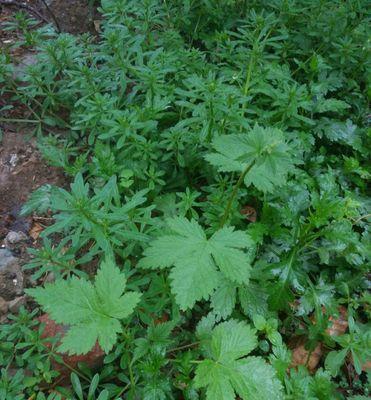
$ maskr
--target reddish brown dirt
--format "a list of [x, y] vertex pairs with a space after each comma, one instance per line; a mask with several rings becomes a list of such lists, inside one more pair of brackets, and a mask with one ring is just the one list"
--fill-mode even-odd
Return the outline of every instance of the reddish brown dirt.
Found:
[[[61, 375], [58, 380], [60, 384], [67, 380], [68, 382], [71, 371], [69, 368], [77, 369], [79, 363], [85, 363], [90, 369], [96, 369], [102, 365], [105, 354], [97, 342], [93, 349], [86, 354], [82, 355], [74, 355], [60, 354], [65, 365], [53, 362], [53, 366]], [[64, 336], [68, 330], [68, 326], [58, 324], [49, 318], [48, 314], [43, 314], [38, 318], [41, 323], [45, 324], [44, 330], [42, 334], [42, 338], [55, 338], [57, 335]], [[51, 344], [47, 341], [46, 345], [51, 348]], [[71, 368], [66, 367], [67, 365]]]

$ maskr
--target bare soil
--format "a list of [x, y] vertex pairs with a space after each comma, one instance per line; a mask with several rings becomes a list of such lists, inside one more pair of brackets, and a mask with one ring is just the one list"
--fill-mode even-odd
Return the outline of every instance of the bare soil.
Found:
[[66, 179], [60, 170], [56, 168], [48, 166], [37, 150], [33, 139], [29, 138], [24, 130], [15, 127], [11, 127], [3, 131], [3, 138], [0, 144], [0, 240], [4, 238], [9, 231], [21, 231], [27, 234], [30, 228], [30, 218], [21, 217], [19, 213], [22, 206], [27, 200], [30, 194], [39, 187], [47, 183], [59, 186], [64, 186]]
[[[0, 244], [9, 231], [21, 231], [28, 234], [32, 224], [32, 217], [24, 218], [19, 215], [20, 209], [31, 193], [40, 186], [47, 183], [59, 186], [66, 186], [66, 180], [61, 170], [48, 166], [37, 150], [33, 139], [29, 137], [29, 129], [7, 123], [6, 125], [0, 123], [0, 128], [3, 134], [3, 138], [0, 142]], [[61, 31], [76, 34], [95, 30], [93, 20], [98, 17], [98, 13], [90, 0], [0, 0], [0, 45], [7, 46], [19, 39], [17, 32], [1, 29], [8, 22], [12, 21], [16, 12], [22, 11], [42, 23], [49, 22], [59, 27]], [[10, 52], [15, 64], [22, 64], [26, 54], [32, 56], [32, 50], [19, 47]], [[12, 109], [9, 116], [15, 118], [24, 118], [27, 111], [19, 105]], [[3, 95], [0, 101], [0, 106], [8, 105], [11, 101], [10, 97]]]
[[31, 17], [40, 22], [40, 24], [45, 23], [50, 23], [54, 25], [58, 31], [76, 34], [87, 32], [95, 33], [94, 25], [93, 21], [99, 19], [99, 15], [92, 1], [86, 0], [0, 0], [0, 21], [3, 15], [13, 14], [17, 11], [22, 11], [28, 13]]
[[[49, 166], [37, 149], [35, 138], [32, 134], [33, 125], [9, 122], [15, 119], [30, 119], [30, 111], [23, 105], [14, 100], [11, 94], [3, 93], [0, 97], [0, 109], [11, 104], [14, 107], [1, 113], [1, 117], [9, 120], [0, 124], [0, 258], [2, 269], [0, 276], [0, 323], [6, 321], [8, 313], [16, 313], [22, 304], [31, 309], [34, 305], [24, 293], [22, 289], [39, 284], [31, 279], [32, 271], [22, 271], [22, 266], [29, 261], [30, 257], [27, 247], [40, 248], [42, 241], [39, 236], [43, 229], [53, 221], [50, 215], [42, 216], [33, 215], [24, 217], [20, 215], [21, 208], [34, 190], [45, 184], [49, 184], [65, 188], [68, 184], [68, 180], [61, 169]], [[97, 18], [97, 12], [88, 6], [89, 0], [0, 0], [0, 45], [11, 58], [16, 67], [16, 74], [22, 74], [26, 66], [34, 62], [34, 49], [13, 45], [23, 38], [21, 32], [6, 29], [9, 22], [13, 22], [15, 13], [21, 11], [26, 13], [35, 20], [39, 21], [33, 29], [41, 26], [46, 23], [53, 23], [60, 31], [77, 34], [89, 31], [94, 34], [94, 18]], [[20, 283], [16, 288], [14, 285], [15, 280]]]

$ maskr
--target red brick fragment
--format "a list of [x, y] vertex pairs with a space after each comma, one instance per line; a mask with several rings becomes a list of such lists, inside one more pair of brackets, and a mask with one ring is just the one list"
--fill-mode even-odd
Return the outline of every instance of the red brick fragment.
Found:
[[[53, 368], [59, 372], [64, 378], [69, 378], [71, 372], [71, 368], [77, 369], [78, 363], [84, 363], [91, 369], [97, 369], [102, 365], [104, 356], [105, 354], [97, 342], [92, 350], [86, 354], [80, 355], [70, 355], [63, 353], [58, 353], [62, 358], [65, 364], [67, 364], [70, 368], [69, 368], [64, 365], [56, 362], [55, 360], [53, 363]], [[69, 329], [67, 325], [57, 324], [56, 322], [49, 318], [48, 314], [43, 314], [37, 319], [46, 325], [42, 334], [42, 338], [52, 338], [59, 334], [63, 337]], [[46, 342], [47, 347], [51, 347], [51, 343]]]

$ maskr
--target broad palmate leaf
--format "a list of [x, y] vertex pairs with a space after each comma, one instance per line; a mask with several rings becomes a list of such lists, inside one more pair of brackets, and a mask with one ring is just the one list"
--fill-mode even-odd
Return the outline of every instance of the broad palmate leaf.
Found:
[[251, 183], [258, 189], [264, 192], [269, 192], [273, 191], [274, 187], [282, 185], [286, 182], [287, 173], [294, 167], [294, 161], [290, 153], [291, 149], [285, 141], [283, 132], [275, 128], [264, 128], [256, 125], [251, 131], [245, 134], [240, 134], [222, 135], [214, 139], [212, 144], [216, 152], [205, 156], [206, 160], [223, 172], [241, 172], [245, 171], [247, 167], [252, 166], [243, 180], [248, 187]]
[[248, 255], [242, 250], [252, 246], [252, 242], [247, 234], [241, 231], [234, 231], [231, 227], [219, 229], [209, 240], [201, 226], [194, 220], [189, 221], [182, 217], [168, 219], [167, 223], [171, 233], [161, 236], [153, 241], [150, 246], [144, 252], [145, 257], [139, 261], [139, 266], [143, 268], [160, 268], [173, 267], [170, 273], [172, 291], [180, 308], [184, 310], [192, 307], [197, 300], [207, 299], [217, 286], [223, 275], [236, 283], [247, 283], [251, 269]]
[[254, 330], [245, 323], [234, 320], [230, 320], [216, 326], [212, 331], [210, 340], [206, 344], [205, 353], [207, 356], [197, 367], [194, 381], [196, 388], [206, 388], [206, 400], [234, 400], [237, 394], [242, 400], [279, 400], [283, 398], [282, 387], [279, 381], [276, 377], [273, 367], [266, 363], [262, 357], [246, 357], [257, 345], [257, 338]]
[[73, 277], [69, 280], [58, 280], [54, 283], [48, 284], [43, 288], [28, 289], [27, 293], [36, 299], [36, 300], [55, 322], [70, 326], [59, 348], [60, 352], [67, 352], [71, 354], [85, 354], [93, 348], [97, 340], [103, 350], [108, 353], [116, 342], [117, 334], [122, 331], [120, 320], [130, 315], [140, 299], [140, 293], [132, 292], [123, 294], [126, 286], [126, 278], [112, 260], [104, 261], [97, 273], [94, 284], [87, 280]]

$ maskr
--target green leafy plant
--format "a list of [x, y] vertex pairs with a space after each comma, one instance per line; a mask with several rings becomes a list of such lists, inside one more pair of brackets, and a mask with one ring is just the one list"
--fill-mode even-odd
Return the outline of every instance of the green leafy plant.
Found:
[[[51, 198], [50, 209], [55, 212], [55, 223], [43, 231], [42, 235], [46, 237], [51, 234], [64, 230], [70, 233], [66, 238], [70, 239], [73, 246], [80, 248], [91, 240], [95, 241], [95, 245], [91, 247], [91, 254], [104, 251], [112, 254], [115, 247], [124, 240], [147, 241], [148, 237], [138, 229], [137, 223], [145, 225], [148, 220], [146, 209], [138, 210], [137, 207], [145, 202], [145, 191], [137, 192], [125, 205], [120, 203], [116, 177], [112, 177], [107, 184], [92, 196], [89, 192], [89, 184], [85, 184], [81, 174], [77, 174], [75, 180], [71, 185], [71, 193], [58, 187]], [[31, 202], [23, 211], [29, 211], [32, 206]]]
[[178, 217], [166, 220], [171, 234], [162, 236], [154, 240], [144, 252], [145, 257], [140, 260], [139, 266], [143, 268], [164, 268], [174, 266], [170, 274], [172, 290], [181, 309], [192, 308], [197, 300], [207, 299], [217, 286], [222, 276], [237, 283], [247, 283], [250, 275], [250, 260], [247, 254], [242, 250], [252, 246], [250, 239], [245, 233], [228, 228], [224, 228], [214, 233], [212, 237], [208, 239], [204, 231], [196, 221]]
[[212, 144], [214, 148], [218, 153], [206, 155], [206, 159], [212, 164], [218, 167], [219, 171], [230, 172], [241, 172], [240, 180], [248, 186], [252, 184], [262, 191], [272, 191], [275, 186], [283, 185], [286, 181], [287, 174], [292, 171], [294, 164], [294, 159], [291, 154], [292, 151], [285, 141], [283, 134], [280, 130], [255, 126], [252, 131], [246, 134], [222, 136], [215, 138]]
[[243, 399], [283, 399], [282, 387], [279, 381], [275, 376], [275, 372], [273, 368], [267, 364], [262, 358], [251, 356], [246, 357], [257, 345], [257, 340], [255, 331], [246, 324], [232, 320], [219, 324], [212, 330], [210, 341], [205, 347], [205, 353], [207, 358], [198, 365], [196, 370], [195, 381], [196, 387], [206, 387], [206, 399], [224, 399], [226, 400], [235, 398], [235, 392]]
[[44, 309], [56, 322], [69, 325], [70, 327], [66, 335], [62, 338], [62, 342], [59, 348], [61, 352], [68, 352], [72, 354], [86, 353], [93, 348], [97, 340], [104, 352], [110, 352], [117, 339], [117, 334], [123, 331], [119, 321], [131, 315], [140, 299], [140, 294], [136, 292], [124, 293], [126, 285], [126, 278], [114, 264], [112, 260], [107, 260], [102, 263], [95, 280], [94, 285], [85, 279], [73, 277], [68, 281], [60, 280], [53, 284], [46, 284], [44, 288], [27, 289], [27, 293], [35, 298]]
[[352, 358], [356, 372], [361, 375], [363, 367], [370, 357], [370, 350], [369, 352], [371, 338], [369, 333], [364, 326], [358, 326], [352, 324], [350, 333], [332, 338], [341, 348], [341, 350], [333, 350], [328, 353], [325, 362], [326, 367], [330, 372], [334, 376], [338, 375], [340, 367], [342, 366], [347, 356], [350, 355]]
[[[55, 32], [50, 25], [39, 28], [22, 13], [9, 18], [6, 28], [17, 37], [0, 48], [0, 121], [5, 141], [10, 130], [34, 133], [43, 160], [65, 174], [67, 182], [60, 188], [47, 184], [36, 190], [22, 208], [24, 214], [44, 218], [45, 227], [25, 267], [26, 285], [37, 286], [29, 292], [56, 321], [68, 325], [70, 333], [58, 347], [57, 340], [43, 339], [36, 311], [21, 311], [18, 316], [10, 316], [0, 329], [1, 388], [22, 399], [98, 398], [159, 400], [174, 399], [274, 398], [323, 400], [368, 396], [370, 381], [364, 366], [369, 359], [369, 307], [370, 207], [367, 190], [370, 178], [369, 89], [369, 17], [365, 0], [262, 1], [226, 0], [101, 0], [99, 33], [79, 35]], [[70, 388], [60, 388], [53, 360], [62, 360], [60, 352], [85, 353], [98, 341], [107, 353], [103, 365], [94, 373], [81, 363], [72, 372]], [[35, 63], [19, 66], [15, 55], [32, 46]], [[308, 371], [316, 348], [321, 348], [315, 371]], [[23, 371], [12, 378], [13, 368]], [[298, 350], [305, 353], [298, 363]], [[55, 282], [41, 286], [54, 276]], [[127, 278], [129, 293], [124, 292]]]

